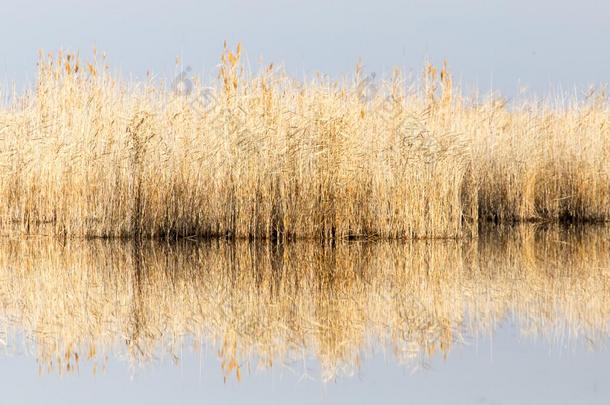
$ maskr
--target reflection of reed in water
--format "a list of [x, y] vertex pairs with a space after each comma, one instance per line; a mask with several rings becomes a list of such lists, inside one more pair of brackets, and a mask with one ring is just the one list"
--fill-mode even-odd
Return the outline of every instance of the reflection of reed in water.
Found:
[[204, 243], [124, 245], [117, 242], [70, 242], [66, 245], [47, 240], [3, 241], [0, 250], [0, 324], [11, 348], [21, 331], [26, 337], [26, 349], [35, 348], [41, 367], [72, 371], [84, 357], [95, 364], [109, 355], [126, 355], [136, 364], [160, 353], [175, 355], [184, 342], [208, 342], [217, 348], [224, 373], [241, 377], [244, 365], [266, 367], [279, 363], [295, 363], [314, 356], [320, 363], [324, 379], [356, 370], [363, 355], [376, 347], [391, 347], [398, 361], [424, 360], [438, 351], [447, 356], [452, 344], [478, 333], [489, 333], [505, 318], [514, 314], [521, 332], [571, 342], [581, 339], [599, 344], [607, 338], [610, 319], [610, 229], [537, 230], [530, 227], [500, 234], [483, 232], [479, 241], [424, 241], [405, 243], [339, 244], [334, 247], [303, 243], [281, 246], [214, 242]]

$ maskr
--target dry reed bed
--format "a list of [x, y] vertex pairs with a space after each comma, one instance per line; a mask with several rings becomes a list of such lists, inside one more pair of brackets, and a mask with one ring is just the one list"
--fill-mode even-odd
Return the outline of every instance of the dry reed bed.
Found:
[[165, 237], [186, 236], [272, 239], [373, 237], [386, 238], [462, 237], [476, 235], [479, 220], [608, 221], [610, 215], [610, 115], [606, 96], [601, 92], [586, 101], [561, 101], [508, 106], [497, 99], [467, 101], [453, 85], [445, 66], [439, 74], [430, 65], [419, 83], [410, 83], [398, 72], [373, 92], [357, 69], [354, 85], [318, 79], [301, 84], [269, 66], [256, 75], [245, 73], [239, 65], [240, 52], [224, 52], [217, 86], [204, 92], [197, 82], [191, 95], [178, 94], [151, 81], [126, 83], [114, 78], [102, 60], [83, 65], [73, 54], [40, 59], [37, 85], [31, 92], [0, 108], [0, 229], [6, 234], [49, 233], [71, 237]]
[[22, 350], [21, 336], [25, 336], [25, 349], [37, 357], [42, 370], [75, 371], [80, 363], [104, 365], [106, 356], [127, 357], [135, 366], [156, 356], [177, 357], [184, 345], [199, 348], [201, 343], [216, 349], [225, 377], [282, 363], [297, 368], [313, 358], [320, 363], [323, 380], [354, 372], [369, 353], [387, 346], [400, 363], [418, 364], [438, 352], [448, 356], [453, 345], [479, 334], [491, 334], [497, 325], [513, 318], [522, 334], [567, 344], [592, 343], [604, 346], [610, 331], [610, 229], [566, 230], [554, 229], [543, 233], [527, 227], [514, 234], [483, 233], [478, 241], [416, 241], [409, 243], [341, 244], [329, 249], [310, 242], [282, 245], [229, 244], [222, 242], [170, 245], [147, 243], [143, 245], [114, 242], [69, 242], [64, 245], [52, 239], [2, 241], [0, 248], [0, 338], [8, 343], [8, 350]]

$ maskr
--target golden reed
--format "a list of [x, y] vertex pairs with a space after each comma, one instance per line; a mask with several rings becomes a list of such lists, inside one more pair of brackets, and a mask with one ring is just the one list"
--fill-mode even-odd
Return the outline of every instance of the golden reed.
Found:
[[398, 242], [338, 242], [334, 248], [314, 242], [279, 244], [213, 241], [177, 243], [68, 240], [65, 244], [53, 238], [0, 240], [0, 343], [9, 346], [4, 351], [25, 350], [37, 357], [42, 371], [72, 371], [105, 365], [107, 357], [128, 359], [136, 366], [159, 357], [179, 360], [183, 347], [212, 347], [226, 378], [241, 378], [247, 372], [280, 364], [297, 369], [313, 359], [321, 365], [322, 379], [353, 373], [372, 352], [388, 349], [398, 362], [414, 366], [434, 355], [451, 356], [451, 348], [478, 335], [491, 335], [500, 324], [513, 321], [521, 334], [557, 343], [562, 347], [584, 344], [606, 345], [610, 330], [610, 228], [604, 227], [538, 229], [531, 225], [512, 232], [482, 230], [478, 239]]
[[243, 71], [238, 50], [224, 49], [217, 86], [204, 90], [199, 82], [188, 96], [148, 81], [126, 83], [113, 77], [103, 60], [84, 64], [72, 53], [40, 58], [36, 88], [0, 107], [0, 231], [5, 234], [51, 234], [69, 237], [215, 237], [284, 240], [296, 239], [395, 238], [452, 238], [475, 235], [480, 222], [551, 221], [608, 221], [610, 217], [610, 112], [605, 94], [599, 91], [585, 100], [533, 102], [510, 106], [495, 97], [485, 101], [466, 99], [454, 85], [445, 65], [440, 72], [428, 65], [421, 81], [409, 83], [399, 71], [373, 91], [357, 68], [354, 83], [331, 82], [321, 79], [298, 83], [271, 66], [254, 75]]

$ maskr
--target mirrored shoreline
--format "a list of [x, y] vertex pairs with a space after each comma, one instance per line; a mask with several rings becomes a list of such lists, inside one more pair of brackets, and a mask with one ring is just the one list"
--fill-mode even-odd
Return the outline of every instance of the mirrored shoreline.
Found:
[[297, 370], [308, 362], [316, 363], [322, 381], [351, 376], [374, 354], [383, 351], [390, 361], [414, 368], [435, 356], [449, 357], [452, 349], [471, 342], [478, 336], [491, 334], [509, 319], [521, 334], [551, 345], [584, 346], [594, 351], [606, 347], [610, 330], [610, 227], [521, 226], [514, 228], [481, 230], [479, 239], [396, 242], [356, 242], [327, 245], [299, 242], [284, 245], [185, 241], [173, 244], [150, 242], [138, 244], [109, 241], [59, 241], [51, 239], [0, 240], [0, 348], [3, 352], [36, 357], [41, 373], [70, 373], [85, 368], [101, 371], [109, 358], [118, 358], [135, 368], [154, 363], [159, 357], [180, 359], [183, 347], [214, 347], [221, 377], [241, 381], [255, 370], [286, 366]]

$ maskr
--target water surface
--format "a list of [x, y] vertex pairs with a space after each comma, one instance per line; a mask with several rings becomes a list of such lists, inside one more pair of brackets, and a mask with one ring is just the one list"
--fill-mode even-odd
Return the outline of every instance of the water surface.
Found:
[[179, 243], [63, 242], [42, 238], [0, 241], [0, 374], [6, 403], [70, 403], [119, 401], [240, 403], [244, 402], [310, 403], [315, 402], [371, 403], [383, 398], [387, 403], [607, 403], [610, 398], [607, 349], [610, 315], [610, 231], [607, 227], [551, 228], [532, 226], [482, 232], [478, 240], [339, 243], [333, 246], [306, 242], [277, 246], [266, 244], [183, 241]]

